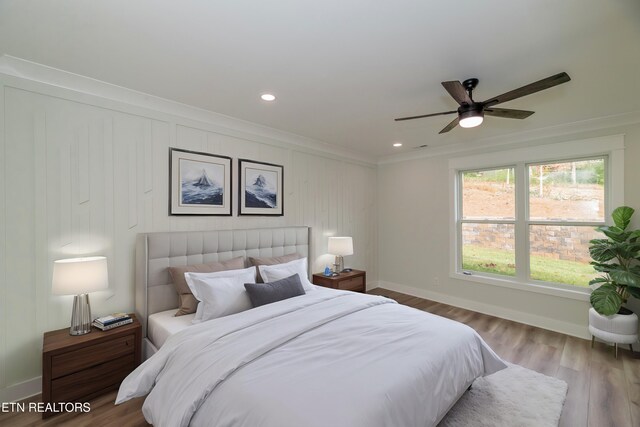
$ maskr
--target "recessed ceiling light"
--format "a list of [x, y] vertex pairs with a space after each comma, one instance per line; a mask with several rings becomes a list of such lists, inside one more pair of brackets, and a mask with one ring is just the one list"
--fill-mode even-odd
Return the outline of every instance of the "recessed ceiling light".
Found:
[[261, 95], [261, 99], [265, 101], [272, 102], [270, 101], [275, 101], [276, 97], [272, 94], [266, 93]]
[[403, 144], [399, 142], [395, 142], [397, 143], [393, 143], [393, 147], [401, 147]]

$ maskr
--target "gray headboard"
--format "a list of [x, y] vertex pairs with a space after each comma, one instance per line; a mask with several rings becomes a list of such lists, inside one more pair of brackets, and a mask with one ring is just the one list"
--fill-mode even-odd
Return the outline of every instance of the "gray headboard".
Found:
[[249, 257], [264, 257], [279, 256], [297, 252], [309, 258], [310, 227], [294, 227], [188, 232], [161, 232], [141, 234], [137, 235], [136, 250], [135, 302], [136, 314], [143, 326], [143, 336], [146, 336], [147, 317], [154, 313], [178, 307], [178, 295], [172, 283], [167, 267], [188, 265], [227, 260], [238, 256]]

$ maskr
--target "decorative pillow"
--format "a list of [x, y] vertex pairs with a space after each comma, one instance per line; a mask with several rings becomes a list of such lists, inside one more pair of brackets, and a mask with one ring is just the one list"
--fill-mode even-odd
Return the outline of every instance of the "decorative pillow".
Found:
[[[194, 318], [193, 323], [197, 323], [241, 312], [253, 308], [250, 299], [245, 289], [244, 284], [255, 280], [255, 268], [243, 269], [244, 273], [232, 276], [210, 277], [191, 277], [189, 282], [193, 290], [194, 295], [200, 301]], [[195, 273], [187, 273], [192, 275]]]
[[[266, 265], [273, 265], [286, 263], [295, 260], [302, 258], [301, 254], [295, 253], [276, 257], [261, 257], [257, 258], [251, 257], [248, 258], [249, 264], [253, 266]], [[257, 277], [257, 283], [263, 283], [263, 280], [258, 270]]]
[[266, 282], [272, 282], [283, 279], [295, 274], [299, 274], [298, 275], [305, 291], [305, 292], [314, 291], [314, 285], [308, 280], [307, 265], [307, 257], [281, 264], [273, 265], [258, 265], [258, 271]]
[[303, 287], [298, 274], [295, 274], [286, 278], [273, 282], [260, 284], [256, 283], [245, 283], [244, 285], [252, 305], [256, 307], [291, 298], [297, 296], [304, 295], [305, 291]]
[[174, 316], [179, 316], [194, 313], [197, 307], [197, 301], [193, 296], [185, 279], [185, 273], [190, 272], [214, 272], [238, 269], [244, 269], [244, 261], [243, 257], [239, 257], [221, 262], [213, 262], [204, 264], [184, 266], [174, 267], [169, 267], [169, 271], [174, 285], [180, 297], [180, 307]]

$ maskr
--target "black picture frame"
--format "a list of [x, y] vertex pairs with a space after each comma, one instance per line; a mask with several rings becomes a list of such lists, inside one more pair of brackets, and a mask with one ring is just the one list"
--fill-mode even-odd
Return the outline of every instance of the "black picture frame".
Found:
[[225, 156], [202, 152], [192, 151], [169, 147], [169, 215], [232, 216], [233, 195], [232, 188], [232, 158]]
[[238, 159], [238, 216], [284, 216], [284, 167], [280, 165], [246, 159]]

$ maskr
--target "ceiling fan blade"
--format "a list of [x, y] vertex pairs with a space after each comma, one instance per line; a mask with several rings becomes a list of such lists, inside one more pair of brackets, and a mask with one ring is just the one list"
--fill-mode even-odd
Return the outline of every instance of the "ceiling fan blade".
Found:
[[557, 74], [530, 84], [489, 99], [481, 103], [486, 106], [491, 106], [535, 93], [552, 87], [569, 81], [571, 80], [568, 74], [564, 72]]
[[436, 116], [442, 115], [446, 115], [450, 114], [457, 113], [457, 110], [453, 110], [455, 111], [450, 111], [423, 115], [407, 117], [397, 118], [393, 120], [397, 121], [401, 121], [422, 118]]
[[441, 83], [450, 95], [461, 105], [464, 103], [471, 104], [472, 102], [467, 92], [463, 86], [459, 81], [447, 81]]
[[506, 118], [515, 119], [524, 119], [535, 113], [531, 111], [513, 109], [495, 108], [491, 107], [484, 109], [484, 114], [490, 116]]
[[454, 128], [458, 125], [459, 119], [457, 116], [452, 122], [451, 122], [444, 128], [438, 133], [441, 134], [448, 132]]

